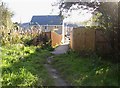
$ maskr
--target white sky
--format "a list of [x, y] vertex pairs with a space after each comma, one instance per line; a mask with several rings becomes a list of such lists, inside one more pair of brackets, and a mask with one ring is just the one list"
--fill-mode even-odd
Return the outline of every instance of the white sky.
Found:
[[[12, 19], [14, 22], [16, 22], [14, 21], [20, 22], [20, 20], [23, 22], [29, 22], [31, 19], [33, 15], [49, 15], [50, 14], [53, 7], [52, 8], [51, 3], [52, 3], [56, 0], [1, 0], [6, 3], [7, 3], [8, 8], [10, 8], [14, 13], [15, 14], [13, 18]], [[54, 12], [54, 14], [57, 14], [57, 12]]]
[[[1, 0], [6, 3], [7, 3], [8, 8], [10, 8], [14, 13], [15, 14], [12, 19], [14, 23], [15, 22], [20, 22], [21, 20], [22, 24], [24, 22], [30, 22], [31, 19], [33, 15], [50, 15], [51, 12], [53, 7], [52, 6], [51, 4], [55, 2], [57, 0]], [[77, 11], [73, 11], [72, 16], [66, 20], [69, 20], [67, 21], [77, 22], [87, 20], [91, 17], [91, 14], [88, 13], [87, 15], [86, 13], [84, 14], [85, 11], [82, 12], [82, 14], [77, 13]], [[57, 15], [59, 11], [56, 7], [54, 11], [52, 14]]]
[[[75, 10], [74, 12], [74, 9], [71, 13], [71, 15], [66, 18], [65, 21], [65, 22], [69, 22], [73, 23], [82, 24], [79, 22], [83, 22], [90, 19], [92, 16], [92, 14], [91, 13], [87, 13], [87, 10], [82, 11], [84, 10]], [[81, 13], [80, 14], [80, 12], [81, 12]]]

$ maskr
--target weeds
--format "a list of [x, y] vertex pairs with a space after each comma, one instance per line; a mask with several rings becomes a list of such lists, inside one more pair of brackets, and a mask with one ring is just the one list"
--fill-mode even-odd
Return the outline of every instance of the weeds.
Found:
[[[49, 55], [49, 51], [40, 49], [37, 51], [35, 50], [39, 48], [37, 45], [37, 47], [33, 46], [27, 47], [22, 45], [14, 44], [16, 45], [6, 46], [2, 46], [2, 66], [1, 64], [2, 72], [2, 78], [1, 83], [2, 81], [2, 86], [35, 86], [48, 85], [52, 85], [52, 80], [48, 75], [48, 74], [43, 65], [45, 63], [45, 59], [46, 55]], [[40, 53], [39, 51], [40, 50]]]
[[29, 41], [33, 39], [36, 35], [29, 34], [31, 35], [23, 34], [25, 35], [19, 34], [20, 33], [14, 35], [14, 33], [4, 33], [1, 38], [1, 40], [0, 42], [2, 46], [0, 48], [1, 52], [2, 52], [0, 56], [1, 56], [2, 60], [1, 59], [2, 64], [0, 64], [0, 69], [2, 69], [1, 80], [0, 78], [0, 83], [2, 83], [2, 87], [7, 86], [20, 86], [18, 87], [28, 86], [32, 87], [33, 86], [37, 86], [52, 85], [53, 83], [53, 81], [51, 77], [49, 77], [49, 76], [46, 69], [44, 68], [45, 58], [46, 56], [50, 54], [47, 48], [46, 49], [42, 49], [42, 46], [36, 46], [30, 45], [32, 46], [25, 45], [27, 41]]
[[120, 77], [119, 73], [118, 66], [120, 66], [120, 64], [118, 63], [114, 64], [110, 62], [105, 61], [99, 57], [95, 55], [95, 56], [88, 57], [86, 56], [87, 57], [80, 56], [78, 53], [71, 51], [66, 54], [61, 55], [57, 56], [56, 55], [54, 59], [53, 57], [53, 66], [58, 69], [63, 77], [71, 83], [71, 85], [76, 86], [119, 86], [119, 82], [118, 80], [119, 78], [117, 77]]

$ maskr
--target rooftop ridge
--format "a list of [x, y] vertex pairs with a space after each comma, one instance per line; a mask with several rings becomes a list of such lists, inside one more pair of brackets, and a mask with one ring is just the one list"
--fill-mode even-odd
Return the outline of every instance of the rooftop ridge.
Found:
[[62, 17], [59, 15], [34, 15], [31, 17], [38, 16], [57, 16]]
[[33, 16], [32, 17], [31, 22], [33, 22], [33, 24], [36, 24], [36, 22], [40, 25], [47, 25], [45, 24], [52, 25], [62, 25], [63, 21], [62, 17], [59, 15], [35, 15]]

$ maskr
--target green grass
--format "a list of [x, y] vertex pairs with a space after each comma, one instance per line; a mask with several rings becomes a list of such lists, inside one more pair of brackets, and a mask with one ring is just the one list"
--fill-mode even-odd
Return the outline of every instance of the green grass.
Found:
[[58, 70], [65, 79], [68, 80], [69, 83], [71, 83], [71, 85], [78, 86], [117, 86], [119, 85], [118, 81], [118, 77], [120, 77], [120, 75], [118, 71], [118, 66], [120, 66], [120, 64], [118, 63], [114, 64], [110, 62], [102, 60], [100, 59], [102, 58], [97, 57], [93, 56], [95, 57], [83, 57], [78, 54], [73, 52], [69, 52], [69, 53], [61, 55], [55, 56], [53, 59], [53, 66], [58, 69]]
[[42, 86], [46, 85], [47, 86], [52, 85], [54, 84], [52, 79], [48, 74], [47, 70], [45, 69], [44, 64], [46, 60], [46, 56], [50, 55], [49, 51], [44, 49], [44, 50], [39, 47], [33, 46], [25, 46], [22, 44], [13, 44], [9, 45], [5, 45], [1, 47], [0, 46], [2, 54], [1, 55], [2, 60], [2, 64], [0, 64], [0, 69], [2, 69], [2, 79], [0, 81], [2, 82], [2, 86]]

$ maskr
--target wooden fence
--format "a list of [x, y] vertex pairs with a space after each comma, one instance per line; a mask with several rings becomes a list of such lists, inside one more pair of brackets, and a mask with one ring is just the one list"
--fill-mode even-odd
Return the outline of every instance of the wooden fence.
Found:
[[108, 36], [105, 34], [100, 30], [96, 30], [95, 32], [95, 36], [96, 40], [95, 38], [95, 43], [96, 47], [95, 45], [96, 51], [96, 52], [103, 55], [106, 54], [110, 54], [112, 50], [110, 43], [110, 39], [109, 36]]
[[59, 34], [53, 31], [49, 32], [43, 32], [43, 34], [46, 34], [47, 38], [51, 40], [51, 46], [54, 47], [55, 47], [55, 46], [60, 44], [62, 39], [62, 35]]
[[52, 47], [55, 47], [56, 45], [60, 45], [62, 39], [62, 35], [59, 34], [55, 32], [51, 32], [51, 36], [52, 44], [51, 43]]
[[[54, 47], [60, 44], [62, 39], [62, 35], [60, 35], [55, 32], [42, 32], [42, 36], [35, 37], [33, 40], [34, 40], [33, 43], [34, 41], [34, 45], [39, 44], [41, 42], [40, 37], [43, 37], [44, 39], [45, 35], [47, 39], [45, 40], [49, 40], [47, 41], [51, 40], [51, 46]], [[44, 40], [43, 39], [43, 41], [44, 41]]]
[[[7, 34], [12, 35], [15, 37], [21, 36], [24, 35], [29, 36], [30, 34], [33, 38], [33, 45], [38, 45], [41, 40], [40, 39], [40, 35], [41, 33], [37, 30], [29, 30], [25, 31], [15, 30], [2, 30], [1, 28], [0, 33], [0, 35], [4, 35], [2, 36], [6, 35], [4, 34], [9, 35]], [[62, 39], [62, 35], [59, 34], [53, 31], [49, 31], [51, 32], [42, 32], [42, 35], [46, 35], [48, 40], [53, 40], [51, 42], [51, 46], [54, 47], [55, 47], [55, 46], [60, 44]]]
[[91, 30], [87, 29], [86, 30], [83, 28], [78, 29], [80, 28], [74, 28], [71, 34], [71, 38], [70, 45], [73, 50], [78, 51], [94, 51], [95, 49], [95, 30]]
[[85, 28], [74, 28], [72, 32], [71, 31], [70, 44], [71, 49], [73, 49], [75, 51], [84, 52], [82, 51], [89, 52], [96, 52], [100, 54], [109, 54], [111, 50], [110, 44], [109, 37], [104, 34], [101, 30], [97, 30]]

